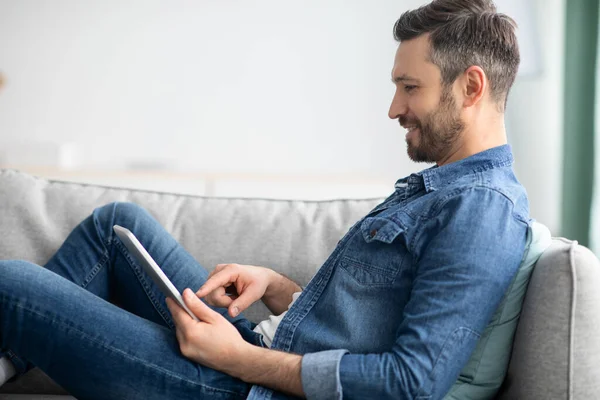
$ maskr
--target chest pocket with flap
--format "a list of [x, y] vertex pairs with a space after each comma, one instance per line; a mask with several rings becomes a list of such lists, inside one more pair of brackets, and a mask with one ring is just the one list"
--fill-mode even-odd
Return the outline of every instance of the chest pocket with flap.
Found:
[[340, 260], [340, 267], [350, 274], [355, 281], [364, 286], [388, 286], [394, 283], [402, 268], [403, 263], [408, 253], [404, 244], [401, 239], [405, 230], [399, 223], [387, 217], [376, 216], [365, 218], [347, 243]]

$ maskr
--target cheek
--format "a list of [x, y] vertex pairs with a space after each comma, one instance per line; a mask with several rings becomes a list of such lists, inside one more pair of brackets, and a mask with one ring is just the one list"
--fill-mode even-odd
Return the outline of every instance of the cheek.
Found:
[[411, 114], [415, 117], [421, 122], [429, 116], [436, 113], [435, 112], [439, 106], [437, 99], [433, 96], [419, 95], [421, 96], [414, 96], [409, 103], [409, 109]]
[[422, 122], [423, 118], [427, 115], [427, 112], [422, 102], [418, 101], [413, 101], [408, 103], [408, 113], [411, 119], [416, 120], [420, 122]]

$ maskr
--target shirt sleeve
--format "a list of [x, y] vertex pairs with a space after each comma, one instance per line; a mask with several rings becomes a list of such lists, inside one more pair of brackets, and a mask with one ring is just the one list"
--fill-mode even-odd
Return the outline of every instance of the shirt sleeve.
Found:
[[324, 400], [342, 399], [342, 395], [339, 370], [341, 358], [349, 351], [343, 350], [332, 350], [306, 354], [302, 357], [301, 373], [302, 385], [307, 399]]
[[440, 399], [447, 393], [471, 355], [482, 333], [500, 302], [518, 268], [525, 248], [527, 223], [513, 216], [513, 203], [494, 189], [474, 188], [447, 200], [432, 217], [422, 222], [417, 228], [415, 247], [410, 249], [417, 262], [411, 296], [403, 312], [402, 322], [398, 329], [395, 343], [389, 351], [381, 354], [349, 354], [346, 350], [328, 351], [305, 355], [302, 364], [303, 387], [308, 399], [362, 399], [366, 398], [389, 399]]

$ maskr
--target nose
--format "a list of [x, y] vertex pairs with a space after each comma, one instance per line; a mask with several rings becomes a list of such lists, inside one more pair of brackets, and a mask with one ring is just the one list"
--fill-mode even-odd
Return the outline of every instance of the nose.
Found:
[[397, 119], [401, 116], [406, 114], [408, 110], [407, 103], [405, 98], [400, 91], [401, 90], [396, 90], [396, 91], [389, 109], [388, 115], [390, 119]]

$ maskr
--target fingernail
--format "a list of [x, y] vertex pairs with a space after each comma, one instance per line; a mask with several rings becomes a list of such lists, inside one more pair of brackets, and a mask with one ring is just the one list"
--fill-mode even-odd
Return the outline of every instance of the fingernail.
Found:
[[239, 308], [236, 306], [234, 306], [232, 310], [232, 313], [234, 317], [238, 315], [239, 313]]

